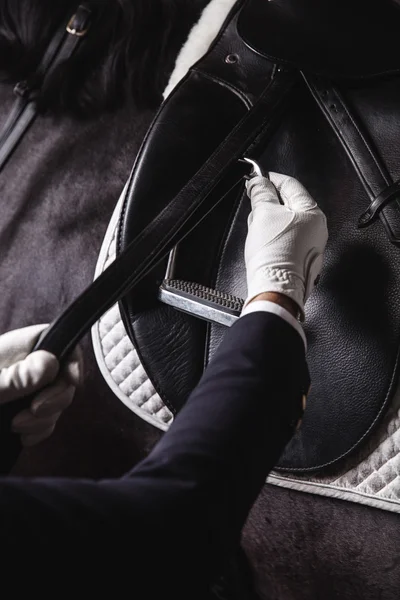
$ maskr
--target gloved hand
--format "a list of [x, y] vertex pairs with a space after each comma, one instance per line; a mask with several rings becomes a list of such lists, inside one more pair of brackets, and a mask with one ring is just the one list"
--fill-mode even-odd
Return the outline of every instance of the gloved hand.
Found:
[[80, 349], [76, 349], [61, 371], [56, 357], [49, 352], [41, 350], [29, 354], [47, 325], [37, 325], [11, 331], [0, 336], [0, 404], [10, 402], [37, 392], [32, 401], [30, 409], [23, 410], [14, 417], [12, 424], [13, 431], [21, 435], [21, 441], [24, 446], [31, 446], [38, 443], [51, 435], [61, 414], [72, 402], [76, 387], [79, 383], [82, 366], [82, 357]]
[[326, 218], [306, 189], [295, 178], [271, 172], [269, 181], [266, 177], [255, 176], [246, 183], [247, 192], [251, 202], [252, 210], [248, 222], [248, 234], [245, 247], [245, 258], [247, 273], [248, 295], [245, 306], [257, 295], [268, 292], [274, 292], [286, 295], [298, 304], [302, 318], [304, 314], [304, 305], [310, 294], [322, 267], [323, 255], [328, 238]]

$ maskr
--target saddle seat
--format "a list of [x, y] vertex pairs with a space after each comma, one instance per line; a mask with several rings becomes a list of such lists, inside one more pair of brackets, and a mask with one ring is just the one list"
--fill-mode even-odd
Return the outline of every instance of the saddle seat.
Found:
[[400, 4], [393, 0], [248, 0], [241, 13], [238, 24], [239, 35], [251, 49], [275, 62], [291, 64], [303, 70], [326, 76], [337, 78], [359, 78], [393, 72], [400, 70], [400, 54], [398, 50], [398, 33], [400, 26]]

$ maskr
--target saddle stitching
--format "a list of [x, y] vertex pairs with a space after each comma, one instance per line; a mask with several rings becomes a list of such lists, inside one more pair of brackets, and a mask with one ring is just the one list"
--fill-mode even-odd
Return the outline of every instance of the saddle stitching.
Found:
[[231, 83], [215, 75], [213, 75], [205, 71], [198, 69], [193, 69], [193, 72], [195, 72], [206, 78], [211, 80], [217, 83], [223, 87], [227, 88], [237, 95], [243, 102], [245, 104], [246, 108], [250, 109], [252, 105], [251, 101], [247, 97], [244, 92], [235, 86]]

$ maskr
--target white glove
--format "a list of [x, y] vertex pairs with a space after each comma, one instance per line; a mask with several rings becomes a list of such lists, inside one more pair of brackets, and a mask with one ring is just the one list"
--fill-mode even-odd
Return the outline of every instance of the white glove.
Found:
[[248, 295], [245, 306], [257, 295], [268, 292], [275, 292], [286, 295], [298, 304], [303, 318], [305, 303], [311, 293], [322, 266], [323, 254], [328, 238], [326, 218], [306, 189], [295, 178], [270, 172], [270, 179], [258, 176], [251, 178], [246, 184], [247, 192], [251, 202], [252, 210], [248, 222], [248, 234], [245, 247], [245, 258], [247, 273]]
[[72, 402], [76, 387], [79, 383], [82, 366], [82, 358], [80, 349], [76, 349], [60, 372], [58, 359], [49, 352], [40, 350], [30, 354], [41, 334], [49, 326], [45, 325], [37, 325], [11, 331], [0, 336], [0, 405], [38, 392], [33, 399], [30, 409], [23, 410], [14, 417], [12, 424], [13, 431], [21, 435], [21, 441], [24, 446], [31, 446], [38, 443], [51, 435], [61, 414]]

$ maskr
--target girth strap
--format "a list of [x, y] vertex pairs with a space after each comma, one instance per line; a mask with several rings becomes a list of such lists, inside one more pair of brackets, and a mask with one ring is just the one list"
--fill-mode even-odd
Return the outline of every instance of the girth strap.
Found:
[[13, 91], [17, 97], [7, 120], [0, 134], [0, 172], [7, 161], [38, 114], [37, 99], [41, 85], [53, 72], [55, 68], [72, 56], [86, 35], [90, 26], [91, 12], [88, 6], [80, 4], [74, 15], [68, 21], [67, 26], [65, 22], [58, 30], [52, 39], [35, 73], [26, 81], [18, 82]]
[[370, 207], [359, 217], [358, 227], [365, 227], [369, 225], [379, 216], [392, 243], [400, 245], [400, 182], [394, 183], [387, 169], [370, 139], [338, 90], [331, 82], [319, 77], [302, 73], [304, 80], [351, 161], [362, 184], [371, 202]]

